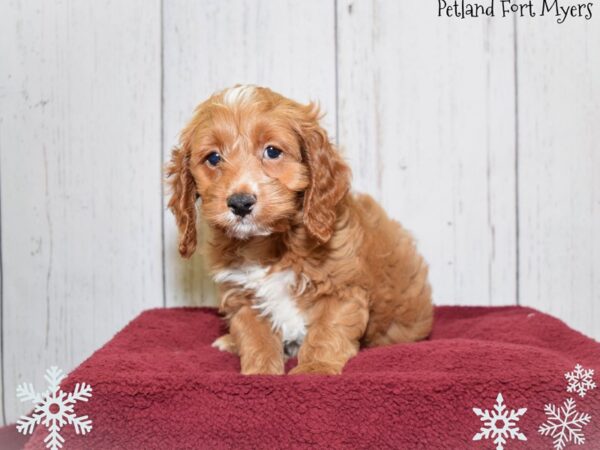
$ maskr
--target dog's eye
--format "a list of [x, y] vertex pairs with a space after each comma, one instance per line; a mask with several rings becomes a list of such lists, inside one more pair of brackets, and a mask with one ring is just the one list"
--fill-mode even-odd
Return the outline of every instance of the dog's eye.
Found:
[[212, 152], [207, 156], [206, 160], [212, 167], [216, 166], [220, 163], [222, 159], [218, 152]]
[[276, 159], [280, 157], [283, 151], [273, 146], [269, 146], [267, 147], [266, 147], [263, 154], [265, 158], [270, 159]]

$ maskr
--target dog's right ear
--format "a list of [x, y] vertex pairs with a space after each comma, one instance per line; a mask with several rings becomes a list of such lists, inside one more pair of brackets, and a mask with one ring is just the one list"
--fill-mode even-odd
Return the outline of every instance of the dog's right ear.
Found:
[[196, 219], [196, 212], [195, 203], [197, 195], [195, 182], [190, 170], [190, 152], [186, 145], [181, 148], [177, 147], [173, 149], [170, 163], [166, 167], [167, 182], [171, 188], [171, 196], [168, 205], [169, 208], [175, 216], [179, 231], [179, 251], [182, 257], [189, 258], [195, 251], [197, 244]]

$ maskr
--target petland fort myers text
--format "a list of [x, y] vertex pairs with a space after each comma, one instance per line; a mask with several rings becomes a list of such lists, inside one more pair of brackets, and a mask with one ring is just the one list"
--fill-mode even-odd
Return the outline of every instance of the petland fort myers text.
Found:
[[519, 2], [511, 0], [490, 0], [480, 3], [470, 2], [466, 0], [438, 0], [438, 17], [445, 17], [462, 19], [484, 17], [511, 17], [515, 16], [522, 17], [554, 17], [559, 24], [565, 23], [566, 21], [580, 19], [590, 20], [593, 15], [594, 4], [590, 2], [581, 3], [556, 0], [527, 0]]

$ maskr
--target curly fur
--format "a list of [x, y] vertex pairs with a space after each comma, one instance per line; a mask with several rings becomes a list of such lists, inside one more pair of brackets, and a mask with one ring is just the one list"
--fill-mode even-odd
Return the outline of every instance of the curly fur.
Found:
[[[192, 119], [182, 132], [180, 146], [174, 150], [167, 172], [172, 194], [169, 205], [176, 218], [180, 233], [179, 252], [188, 258], [196, 248], [196, 199], [200, 199], [201, 214], [211, 231], [206, 250], [221, 293], [220, 309], [229, 324], [230, 333], [214, 343], [219, 348], [239, 354], [243, 374], [283, 374], [286, 354], [298, 351], [298, 364], [291, 373], [338, 374], [361, 345], [372, 346], [414, 341], [426, 338], [431, 329], [433, 312], [427, 265], [417, 250], [413, 238], [400, 224], [390, 219], [370, 196], [350, 193], [350, 170], [319, 123], [320, 113], [316, 104], [302, 105], [265, 88], [250, 86], [237, 86], [215, 94], [197, 108]], [[254, 194], [257, 200], [252, 213], [243, 218], [233, 215], [227, 205], [227, 197], [241, 192]], [[267, 146], [275, 146], [283, 151], [279, 158], [271, 160], [262, 153]], [[207, 162], [207, 156], [216, 151], [223, 159], [215, 168]], [[306, 332], [290, 334], [289, 325], [301, 329], [305, 324]]]

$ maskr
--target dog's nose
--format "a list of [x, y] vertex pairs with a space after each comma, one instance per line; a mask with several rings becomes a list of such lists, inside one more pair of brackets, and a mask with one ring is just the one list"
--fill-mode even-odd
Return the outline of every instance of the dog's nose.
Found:
[[232, 210], [232, 212], [238, 216], [243, 217], [250, 213], [254, 204], [256, 203], [256, 198], [254, 195], [246, 193], [238, 193], [232, 195], [228, 197], [227, 202], [228, 207]]

